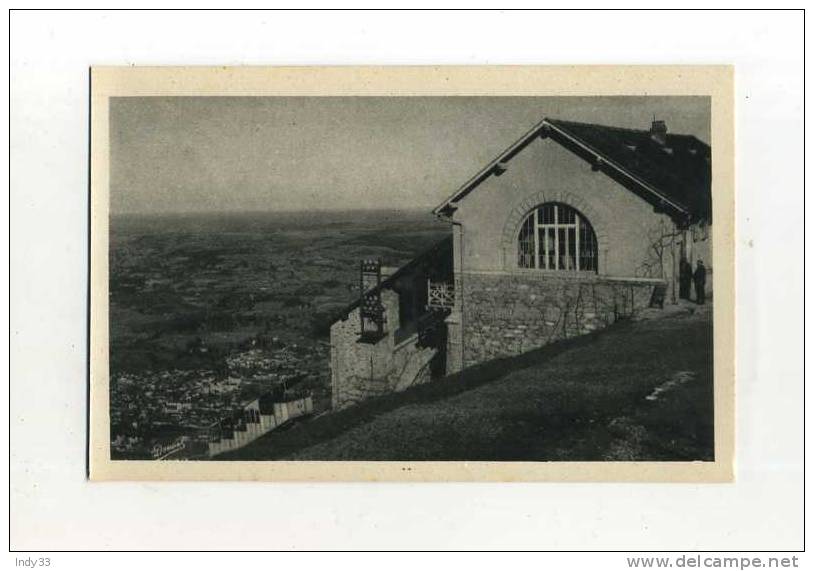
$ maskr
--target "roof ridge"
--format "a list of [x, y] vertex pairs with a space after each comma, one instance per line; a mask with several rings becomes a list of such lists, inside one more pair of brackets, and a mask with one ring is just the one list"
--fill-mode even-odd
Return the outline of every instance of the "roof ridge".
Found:
[[560, 119], [550, 118], [547, 117], [545, 120], [554, 124], [559, 123], [567, 125], [578, 125], [588, 127], [597, 127], [609, 130], [620, 131], [644, 134], [649, 134], [650, 131], [646, 129], [637, 129], [625, 127], [611, 126], [598, 123], [583, 122]]
[[[554, 124], [559, 123], [565, 125], [576, 125], [584, 127], [588, 127], [604, 129], [610, 131], [624, 132], [645, 135], [649, 135], [650, 131], [646, 129], [636, 129], [628, 127], [623, 127], [606, 125], [599, 123], [583, 122], [551, 118], [547, 117], [545, 120]], [[692, 139], [700, 145], [709, 148], [709, 145], [694, 135], [686, 133], [668, 132], [665, 137], [672, 138]]]
[[[677, 156], [683, 157], [698, 154], [709, 162], [710, 146], [693, 135], [667, 133], [667, 145], [648, 144], [651, 140], [651, 131], [545, 117], [531, 129], [459, 188], [432, 212], [437, 215], [450, 215], [457, 203], [492, 175], [499, 176], [507, 169], [500, 162], [508, 161], [520, 152], [538, 136], [546, 137], [555, 134], [554, 140], [566, 146], [573, 145], [572, 151], [578, 154], [589, 154], [595, 166], [603, 163], [647, 193], [662, 205], [666, 204], [682, 215], [689, 215], [697, 201], [687, 195], [687, 191], [679, 189], [689, 182], [691, 187], [698, 181], [686, 180], [665, 166], [664, 161], [654, 161], [652, 154], [656, 148], [662, 148], [672, 156], [674, 148], [678, 150]], [[639, 159], [635, 164], [613, 152], [603, 139], [616, 140], [618, 144], [634, 145]], [[652, 177], [654, 170], [661, 172], [657, 177]], [[645, 163], [650, 169], [640, 169]], [[696, 174], [690, 174], [691, 178], [698, 178]], [[570, 141], [567, 145], [559, 139]], [[626, 136], [636, 140], [624, 140]]]

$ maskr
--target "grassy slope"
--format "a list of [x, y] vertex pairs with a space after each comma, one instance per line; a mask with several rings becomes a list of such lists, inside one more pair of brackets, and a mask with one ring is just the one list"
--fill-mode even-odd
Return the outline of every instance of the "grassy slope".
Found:
[[[511, 359], [494, 361], [452, 377], [401, 393], [387, 396], [274, 433], [219, 459], [397, 460], [710, 460], [713, 455], [712, 333], [709, 310], [661, 319], [620, 323], [600, 333], [563, 342]], [[660, 393], [655, 401], [645, 399], [656, 388], [678, 377], [686, 380]]]

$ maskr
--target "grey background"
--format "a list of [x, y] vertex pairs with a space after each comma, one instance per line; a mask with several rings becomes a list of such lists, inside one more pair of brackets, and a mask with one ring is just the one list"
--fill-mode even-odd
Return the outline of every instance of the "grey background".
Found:
[[666, 122], [670, 132], [691, 134], [709, 143], [710, 111], [707, 97], [134, 97], [110, 99], [111, 213], [239, 211], [277, 211], [311, 209], [407, 208], [431, 209], [544, 117], [548, 117], [647, 130], [654, 116]]

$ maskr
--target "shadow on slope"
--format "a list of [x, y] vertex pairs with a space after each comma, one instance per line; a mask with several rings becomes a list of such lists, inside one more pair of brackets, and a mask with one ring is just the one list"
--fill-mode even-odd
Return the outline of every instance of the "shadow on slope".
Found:
[[370, 399], [347, 409], [329, 413], [311, 420], [305, 419], [293, 424], [288, 428], [270, 433], [243, 448], [218, 456], [216, 460], [269, 460], [287, 458], [301, 450], [319, 444], [336, 437], [358, 426], [366, 424], [383, 414], [408, 405], [433, 403], [466, 392], [506, 376], [510, 372], [538, 366], [567, 351], [579, 347], [585, 347], [595, 343], [598, 337], [611, 331], [629, 327], [631, 323], [621, 321], [603, 330], [553, 343], [544, 347], [510, 358], [498, 359], [467, 368], [463, 371], [423, 385], [412, 387], [401, 393], [394, 393]]

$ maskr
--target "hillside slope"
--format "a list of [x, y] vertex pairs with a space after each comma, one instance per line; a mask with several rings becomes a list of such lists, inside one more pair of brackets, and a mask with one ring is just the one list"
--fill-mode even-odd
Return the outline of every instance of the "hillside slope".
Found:
[[712, 328], [709, 306], [697, 310], [691, 307], [662, 318], [620, 323], [600, 333], [560, 343], [516, 358], [494, 361], [449, 378], [293, 426], [287, 431], [271, 434], [221, 459], [378, 460], [710, 460], [713, 456]]

